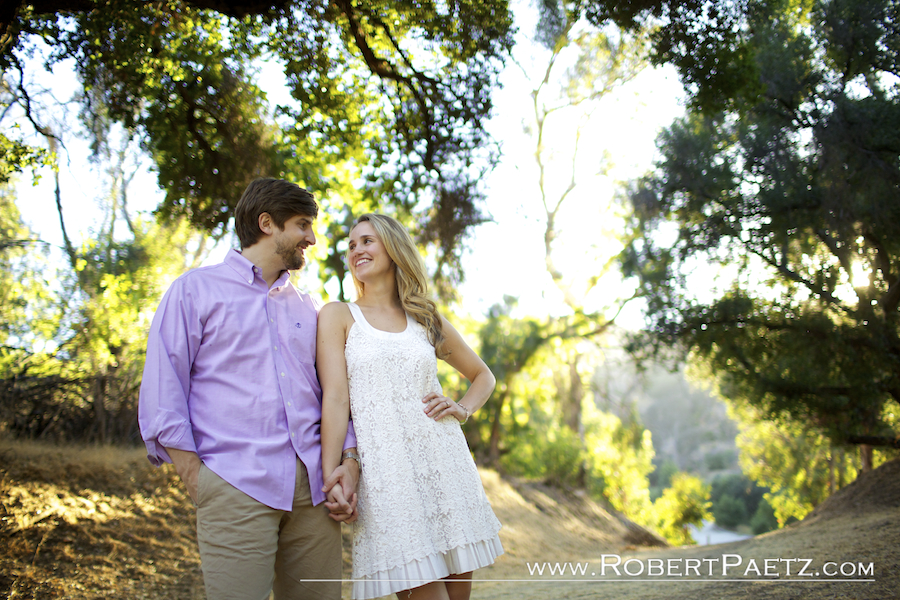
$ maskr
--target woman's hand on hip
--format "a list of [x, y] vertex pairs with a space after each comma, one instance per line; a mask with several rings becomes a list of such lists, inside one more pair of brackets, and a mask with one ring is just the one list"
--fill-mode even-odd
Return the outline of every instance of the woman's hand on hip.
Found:
[[425, 396], [422, 401], [425, 405], [424, 411], [427, 416], [435, 420], [439, 420], [447, 416], [452, 416], [461, 422], [466, 420], [467, 414], [465, 410], [452, 400], [435, 392], [432, 392]]

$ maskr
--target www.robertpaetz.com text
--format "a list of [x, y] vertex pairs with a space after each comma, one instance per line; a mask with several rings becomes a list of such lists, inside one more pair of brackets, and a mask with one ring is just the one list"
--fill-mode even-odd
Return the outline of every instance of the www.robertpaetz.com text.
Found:
[[591, 579], [613, 578], [619, 580], [634, 578], [645, 580], [656, 578], [686, 578], [698, 580], [708, 579], [775, 580], [779, 579], [808, 580], [841, 580], [874, 581], [875, 567], [873, 562], [847, 561], [817, 561], [807, 558], [745, 558], [737, 554], [726, 554], [711, 558], [651, 558], [623, 557], [613, 554], [603, 554], [598, 562], [525, 562], [529, 576], [537, 578], [566, 576], [570, 578]]

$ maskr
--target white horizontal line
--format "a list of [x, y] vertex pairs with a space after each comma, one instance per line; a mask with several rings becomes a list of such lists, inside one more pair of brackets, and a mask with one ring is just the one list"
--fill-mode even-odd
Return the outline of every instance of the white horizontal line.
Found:
[[[532, 579], [480, 579], [462, 580], [474, 583], [492, 582], [499, 583], [688, 583], [715, 583], [728, 582], [751, 583], [874, 583], [877, 579], [842, 579], [838, 578], [830, 579], [782, 579], [778, 578], [760, 579], [716, 579], [712, 578], [704, 579], [689, 579], [685, 578], [675, 579], [607, 579], [600, 578], [592, 579], [563, 579], [536, 578]], [[344, 582], [353, 583], [357, 582], [378, 583], [382, 582], [401, 583], [408, 583], [431, 582], [436, 580], [382, 579], [301, 579], [300, 582]], [[451, 582], [454, 580], [442, 579]]]

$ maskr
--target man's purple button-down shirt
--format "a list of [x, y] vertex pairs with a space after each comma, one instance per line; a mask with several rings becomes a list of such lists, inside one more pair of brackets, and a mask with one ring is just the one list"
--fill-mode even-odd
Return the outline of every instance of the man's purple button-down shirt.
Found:
[[[251, 262], [232, 249], [223, 263], [190, 271], [176, 279], [162, 300], [151, 325], [139, 404], [139, 424], [152, 464], [171, 462], [165, 447], [195, 452], [209, 469], [259, 502], [278, 510], [291, 510], [298, 455], [308, 470], [313, 504], [324, 501], [320, 438], [321, 392], [315, 369], [316, 327], [319, 304], [293, 287], [286, 271], [270, 288]], [[351, 424], [345, 448], [356, 445]]]

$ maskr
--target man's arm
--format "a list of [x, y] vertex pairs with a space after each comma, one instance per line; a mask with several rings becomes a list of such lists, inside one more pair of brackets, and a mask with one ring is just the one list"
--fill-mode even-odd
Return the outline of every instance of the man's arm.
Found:
[[191, 388], [190, 373], [202, 339], [202, 332], [196, 304], [182, 279], [178, 279], [166, 292], [154, 316], [148, 335], [148, 342], [140, 393], [138, 412], [141, 433], [146, 445], [149, 459], [155, 465], [173, 461], [168, 449], [175, 449], [196, 453], [188, 406], [188, 396]]

